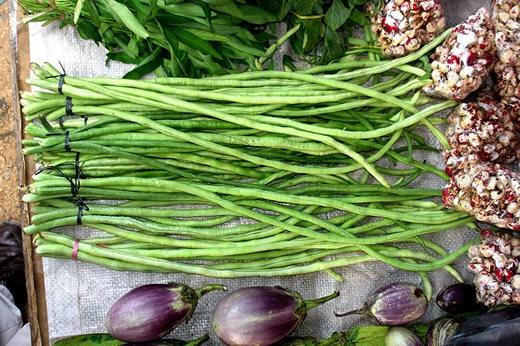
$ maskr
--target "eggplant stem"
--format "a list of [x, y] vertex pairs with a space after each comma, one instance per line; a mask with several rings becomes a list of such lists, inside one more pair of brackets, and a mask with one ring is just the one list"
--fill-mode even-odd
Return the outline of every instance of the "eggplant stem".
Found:
[[224, 285], [218, 284], [210, 284], [201, 287], [195, 290], [196, 293], [198, 298], [199, 298], [208, 293], [212, 291], [217, 290], [226, 291], [227, 289], [228, 288]]
[[335, 311], [334, 313], [336, 317], [342, 317], [355, 314], [364, 314], [368, 311], [364, 308], [360, 308], [360, 309], [353, 310], [346, 312], [343, 313], [339, 313]]
[[309, 310], [314, 308], [339, 296], [340, 295], [339, 291], [336, 291], [331, 294], [324, 297], [319, 298], [311, 300], [305, 300], [304, 302], [306, 310]]

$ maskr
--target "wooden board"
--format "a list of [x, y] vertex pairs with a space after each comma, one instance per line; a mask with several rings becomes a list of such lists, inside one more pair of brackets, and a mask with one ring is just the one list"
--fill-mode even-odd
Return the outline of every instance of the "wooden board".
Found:
[[[0, 148], [0, 212], [0, 221], [13, 220], [24, 226], [29, 224], [29, 211], [22, 201], [23, 187], [32, 173], [26, 171], [24, 167], [33, 167], [32, 163], [27, 165], [21, 153], [21, 142], [24, 126], [21, 115], [18, 96], [19, 90], [28, 90], [25, 81], [29, 74], [29, 37], [27, 27], [17, 25], [20, 13], [17, 9], [15, 0], [0, 1]], [[24, 245], [25, 267], [28, 296], [28, 314], [31, 325], [31, 336], [33, 345], [48, 345], [48, 337], [46, 317], [45, 296], [41, 259], [34, 254], [31, 237], [23, 236]]]

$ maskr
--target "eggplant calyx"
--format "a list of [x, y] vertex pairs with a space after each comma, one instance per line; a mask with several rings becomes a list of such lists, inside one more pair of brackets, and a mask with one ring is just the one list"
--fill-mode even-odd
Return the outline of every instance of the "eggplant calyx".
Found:
[[329, 301], [339, 296], [341, 292], [337, 291], [334, 291], [334, 292], [326, 296], [320, 298], [309, 300], [305, 300], [304, 303], [306, 310], [308, 310], [312, 309]]
[[335, 311], [334, 313], [336, 317], [342, 317], [355, 314], [369, 314], [369, 310], [365, 307], [362, 308], [345, 312], [337, 312]]
[[180, 289], [180, 293], [181, 299], [183, 303], [191, 305], [191, 308], [188, 314], [184, 319], [187, 323], [191, 319], [194, 312], [198, 304], [199, 299], [204, 295], [212, 291], [217, 290], [227, 290], [226, 286], [218, 284], [212, 284], [206, 285], [197, 289], [194, 289], [186, 285], [181, 284], [179, 288], [171, 289], [173, 290]]
[[194, 290], [197, 297], [199, 299], [206, 294], [212, 291], [218, 290], [223, 291], [227, 291], [227, 287], [225, 285], [219, 284], [209, 284], [207, 285], [206, 285]]

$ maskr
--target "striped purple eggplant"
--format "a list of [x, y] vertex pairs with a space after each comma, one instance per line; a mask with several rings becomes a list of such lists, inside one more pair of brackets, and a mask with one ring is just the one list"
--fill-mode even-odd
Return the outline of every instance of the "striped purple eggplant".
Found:
[[397, 283], [383, 286], [371, 295], [362, 308], [344, 313], [335, 313], [339, 317], [354, 314], [363, 314], [368, 315], [374, 318], [380, 323], [386, 325], [402, 325], [414, 322], [424, 315], [427, 309], [428, 301], [422, 290], [414, 285], [406, 283]]
[[129, 342], [140, 342], [151, 341], [161, 338], [185, 320], [189, 320], [197, 305], [198, 300], [205, 294], [214, 290], [224, 290], [225, 286], [216, 284], [202, 287], [198, 289], [193, 289], [186, 285], [175, 283], [167, 284], [151, 284], [138, 287], [130, 291], [118, 299], [109, 310], [106, 319], [106, 328], [110, 335], [117, 339]]
[[285, 338], [301, 324], [306, 317], [307, 311], [338, 296], [338, 291], [325, 297], [313, 300], [303, 300], [299, 293], [280, 287], [271, 287], [259, 286], [240, 289], [226, 295], [218, 304], [214, 312], [212, 323], [213, 328], [218, 337], [226, 344], [230, 346], [264, 346], [271, 345]]

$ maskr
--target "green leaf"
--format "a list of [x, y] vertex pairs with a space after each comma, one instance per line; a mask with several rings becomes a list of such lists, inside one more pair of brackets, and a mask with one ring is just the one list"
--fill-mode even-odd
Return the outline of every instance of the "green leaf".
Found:
[[170, 62], [168, 66], [173, 76], [188, 76], [187, 67], [188, 58], [186, 52], [179, 49], [179, 44], [178, 40], [175, 35], [172, 34], [170, 30], [165, 31], [159, 26], [169, 47], [170, 57]]
[[126, 50], [130, 56], [138, 56], [139, 54], [140, 49], [139, 44], [135, 38], [133, 37], [132, 37], [129, 42], [127, 46]]
[[192, 29], [192, 33], [198, 36], [202, 39], [210, 41], [215, 41], [223, 43], [231, 47], [240, 52], [246, 53], [246, 54], [254, 56], [265, 56], [265, 52], [256, 48], [251, 45], [247, 45], [239, 40], [232, 36], [228, 36], [202, 30]]
[[421, 323], [413, 323], [415, 324], [408, 325], [407, 328], [409, 329], [420, 338], [424, 341], [426, 341], [427, 336], [429, 328], [429, 324]]
[[249, 23], [260, 25], [269, 23], [273, 22], [277, 22], [277, 17], [273, 14], [258, 6], [245, 5], [240, 7], [240, 11], [242, 14], [241, 19]]
[[288, 14], [292, 9], [294, 5], [295, 1], [296, 0], [282, 0], [279, 8], [278, 17], [279, 21], [282, 21]]
[[148, 74], [152, 72], [162, 65], [162, 60], [161, 53], [162, 49], [159, 47], [157, 47], [154, 52], [143, 60], [141, 62], [137, 67], [133, 69], [123, 76], [124, 79], [139, 79]]
[[159, 13], [158, 0], [149, 0], [150, 10], [147, 20], [150, 20], [156, 18]]
[[92, 40], [97, 44], [102, 41], [102, 38], [100, 34], [96, 25], [89, 21], [86, 21], [80, 20], [78, 25], [77, 27], [78, 33], [82, 39], [88, 40]]
[[303, 36], [301, 45], [301, 49], [302, 53], [307, 53], [314, 49], [318, 43], [320, 39], [321, 24], [321, 20], [317, 19], [310, 20], [302, 20], [303, 25], [302, 30], [300, 30], [299, 34], [303, 32]]
[[237, 6], [233, 0], [207, 0], [207, 2], [211, 7], [213, 9], [220, 12], [228, 14], [234, 17], [241, 18], [242, 18], [242, 14], [238, 6]]
[[188, 46], [205, 54], [208, 54], [215, 57], [220, 58], [222, 57], [220, 53], [215, 50], [211, 44], [207, 41], [192, 33], [189, 29], [185, 30], [185, 29], [178, 28], [171, 33], [177, 37], [179, 41]]
[[296, 12], [300, 15], [311, 15], [314, 8], [318, 1], [319, 0], [295, 0], [294, 4], [292, 8]]
[[137, 17], [140, 23], [144, 23], [149, 14], [149, 9], [139, 0], [125, 0], [125, 2], [128, 2], [127, 8], [132, 9], [137, 13], [138, 17]]
[[363, 26], [369, 24], [370, 22], [367, 16], [364, 12], [362, 12], [356, 8], [353, 8], [351, 12], [349, 17], [348, 20], [358, 25]]
[[85, 0], [78, 0], [78, 1], [76, 4], [74, 14], [74, 23], [77, 24], [81, 14]]
[[349, 16], [351, 11], [350, 9], [344, 6], [342, 0], [333, 0], [332, 6], [328, 10], [325, 16], [324, 21], [328, 27], [332, 30], [337, 30], [345, 23]]
[[212, 25], [212, 12], [210, 6], [205, 2], [201, 0], [193, 0], [193, 2], [200, 6], [203, 10], [207, 21], [212, 31], [214, 31], [214, 29]]
[[98, 345], [111, 346], [117, 346], [125, 344], [123, 341], [117, 340], [108, 334], [88, 334], [84, 335], [75, 336], [59, 340], [54, 343], [53, 346], [94, 346]]
[[89, 18], [92, 23], [97, 26], [101, 26], [101, 21], [99, 15], [96, 5], [91, 1], [89, 0], [84, 3], [83, 9], [89, 14]]
[[138, 36], [145, 39], [150, 36], [146, 30], [134, 15], [128, 8], [128, 7], [114, 0], [104, 0], [107, 4], [114, 18], [119, 22], [123, 24], [130, 30]]
[[106, 54], [108, 60], [118, 61], [127, 64], [132, 64], [136, 65], [139, 64], [139, 58], [129, 56], [127, 53], [123, 52], [110, 52]]
[[330, 28], [326, 27], [325, 32], [322, 55], [319, 62], [321, 64], [326, 64], [341, 57], [345, 49], [345, 42], [341, 34], [336, 31], [331, 30]]
[[348, 331], [348, 341], [347, 345], [358, 346], [385, 346], [385, 337], [390, 327], [384, 326], [363, 326], [361, 327], [355, 327]]

